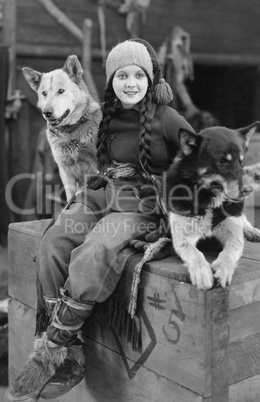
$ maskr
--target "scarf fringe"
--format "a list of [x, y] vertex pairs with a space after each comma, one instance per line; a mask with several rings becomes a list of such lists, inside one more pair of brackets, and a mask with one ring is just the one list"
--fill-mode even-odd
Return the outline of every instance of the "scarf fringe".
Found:
[[166, 245], [171, 241], [170, 239], [166, 237], [161, 237], [163, 238], [159, 238], [156, 242], [150, 244], [147, 248], [144, 254], [142, 259], [136, 266], [134, 272], [131, 289], [130, 300], [128, 308], [128, 312], [132, 318], [134, 318], [136, 310], [137, 301], [138, 293], [138, 289], [140, 281], [140, 277], [142, 269], [145, 263], [154, 259], [156, 256], [164, 247]]
[[46, 305], [43, 296], [43, 290], [37, 273], [36, 278], [37, 299], [37, 302], [36, 324], [35, 332], [34, 336], [39, 337], [41, 337], [42, 333], [46, 331], [50, 321], [50, 319]]
[[131, 344], [133, 351], [140, 352], [142, 347], [141, 328], [140, 321], [137, 316], [131, 317], [126, 308], [117, 300], [116, 301], [112, 296], [108, 302], [108, 322], [111, 327], [115, 330], [118, 335], [124, 337], [127, 341], [127, 342]]

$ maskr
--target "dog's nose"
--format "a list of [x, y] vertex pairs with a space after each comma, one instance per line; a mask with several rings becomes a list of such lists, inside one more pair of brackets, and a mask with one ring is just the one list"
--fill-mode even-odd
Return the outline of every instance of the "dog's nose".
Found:
[[252, 192], [253, 192], [253, 188], [252, 186], [249, 186], [245, 187], [241, 190], [242, 196], [246, 197], [247, 196]]
[[212, 189], [216, 189], [221, 191], [223, 190], [223, 186], [220, 182], [216, 181], [214, 181], [210, 183], [210, 185]]
[[52, 112], [48, 111], [44, 111], [43, 113], [46, 118], [50, 118], [52, 114]]

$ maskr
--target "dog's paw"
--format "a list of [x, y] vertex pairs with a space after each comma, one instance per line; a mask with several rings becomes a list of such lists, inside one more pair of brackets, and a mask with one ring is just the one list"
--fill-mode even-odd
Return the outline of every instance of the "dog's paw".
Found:
[[201, 262], [188, 267], [188, 271], [189, 271], [191, 281], [193, 285], [197, 287], [197, 289], [202, 290], [207, 290], [212, 288], [214, 279], [212, 271], [210, 265], [207, 261], [199, 261]]
[[233, 275], [235, 267], [230, 264], [231, 263], [216, 260], [212, 263], [211, 267], [214, 272], [214, 277], [220, 285], [225, 289], [226, 285], [230, 285]]
[[244, 228], [244, 235], [246, 239], [252, 242], [260, 242], [260, 229], [253, 227], [249, 229], [248, 228]]

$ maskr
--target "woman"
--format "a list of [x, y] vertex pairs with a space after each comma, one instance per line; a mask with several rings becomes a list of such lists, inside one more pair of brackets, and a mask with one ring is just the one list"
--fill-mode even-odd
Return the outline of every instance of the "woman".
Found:
[[190, 125], [174, 110], [166, 105], [173, 98], [170, 88], [161, 77], [161, 69], [154, 50], [149, 43], [140, 39], [132, 39], [116, 45], [108, 55], [106, 63], [106, 83], [103, 112], [103, 118], [100, 125], [97, 147], [97, 157], [102, 187], [98, 189], [83, 189], [76, 197], [74, 202], [45, 234], [42, 240], [37, 261], [37, 272], [41, 284], [48, 320], [45, 326], [42, 314], [38, 318], [38, 334], [44, 330], [43, 335], [36, 341], [35, 350], [22, 371], [11, 386], [7, 394], [10, 401], [37, 401], [40, 395], [51, 398], [67, 392], [83, 378], [85, 366], [85, 355], [77, 334], [96, 303], [104, 302], [113, 292], [122, 274], [127, 256], [124, 252], [130, 241], [156, 229], [159, 225], [160, 213], [155, 197], [144, 197], [140, 191], [143, 184], [154, 186], [154, 176], [159, 177], [169, 166], [179, 148], [178, 135], [180, 127], [193, 131]]

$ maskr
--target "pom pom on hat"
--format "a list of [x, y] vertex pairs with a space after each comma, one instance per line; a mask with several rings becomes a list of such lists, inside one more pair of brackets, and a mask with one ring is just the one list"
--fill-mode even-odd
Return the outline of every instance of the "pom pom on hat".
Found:
[[173, 95], [172, 90], [170, 86], [165, 80], [164, 78], [160, 78], [158, 84], [155, 86], [154, 91], [155, 97], [158, 104], [166, 104], [170, 102], [173, 98]]
[[162, 70], [157, 58], [156, 52], [155, 51], [151, 44], [144, 40], [139, 38], [136, 38], [128, 40], [134, 42], [143, 44], [147, 49], [150, 55], [152, 62], [153, 66], [154, 82], [153, 80], [154, 90], [154, 95], [155, 99], [154, 99], [157, 104], [168, 104], [173, 98], [173, 94], [172, 90], [170, 86], [165, 80], [162, 76]]

